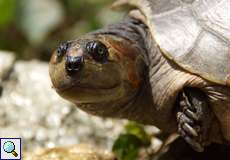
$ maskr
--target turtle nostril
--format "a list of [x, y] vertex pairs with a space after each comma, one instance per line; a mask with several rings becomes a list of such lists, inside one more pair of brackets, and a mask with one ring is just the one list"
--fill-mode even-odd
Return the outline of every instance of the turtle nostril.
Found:
[[78, 72], [83, 66], [84, 60], [82, 56], [76, 57], [71, 56], [67, 56], [66, 58], [66, 62], [65, 67], [68, 74], [73, 74]]

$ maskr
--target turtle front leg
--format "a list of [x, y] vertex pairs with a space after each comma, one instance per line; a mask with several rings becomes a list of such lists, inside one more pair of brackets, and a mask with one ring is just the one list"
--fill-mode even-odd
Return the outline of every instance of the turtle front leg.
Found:
[[205, 151], [204, 150], [204, 144], [207, 139], [208, 135], [208, 131], [210, 127], [212, 118], [212, 113], [209, 107], [208, 101], [206, 95], [202, 92], [197, 89], [193, 88], [185, 88], [182, 93], [179, 94], [178, 100], [179, 104], [179, 108], [177, 112], [178, 132], [184, 139], [186, 142], [190, 144], [193, 149], [199, 152]]

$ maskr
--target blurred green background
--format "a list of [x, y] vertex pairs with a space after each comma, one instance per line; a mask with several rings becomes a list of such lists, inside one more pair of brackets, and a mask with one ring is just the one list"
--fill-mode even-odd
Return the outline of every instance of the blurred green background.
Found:
[[58, 44], [64, 41], [74, 39], [80, 35], [108, 24], [116, 21], [122, 18], [122, 13], [114, 12], [110, 10], [110, 6], [114, 0], [0, 0], [0, 50], [6, 50], [15, 52], [18, 59], [30, 60], [31, 59], [38, 59], [48, 61], [52, 52]]

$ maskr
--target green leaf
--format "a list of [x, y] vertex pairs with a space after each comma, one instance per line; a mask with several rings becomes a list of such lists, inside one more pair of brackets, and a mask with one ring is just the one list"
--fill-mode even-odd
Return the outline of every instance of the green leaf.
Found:
[[138, 154], [138, 152], [141, 146], [142, 146], [142, 142], [139, 138], [134, 135], [130, 134], [121, 134], [117, 140], [115, 142], [113, 146], [112, 150], [115, 154], [117, 156], [118, 160], [135, 160], [137, 158]]
[[147, 131], [145, 131], [143, 126], [135, 122], [129, 122], [125, 127], [127, 133], [130, 134], [135, 135], [137, 137], [142, 141], [143, 145], [147, 145], [146, 146], [150, 145], [150, 136], [145, 132]]
[[1, 12], [0, 17], [0, 27], [4, 27], [10, 23], [14, 19], [16, 7], [16, 0], [0, 0], [0, 14]]

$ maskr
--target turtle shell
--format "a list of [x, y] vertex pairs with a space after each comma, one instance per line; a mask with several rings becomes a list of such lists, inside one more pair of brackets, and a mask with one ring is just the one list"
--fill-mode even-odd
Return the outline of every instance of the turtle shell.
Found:
[[146, 19], [146, 23], [150, 29], [154, 39], [165, 56], [176, 63], [187, 71], [200, 76], [210, 81], [221, 84], [230, 85], [230, 0], [122, 0], [115, 2], [114, 6], [128, 5], [137, 8], [142, 12]]

